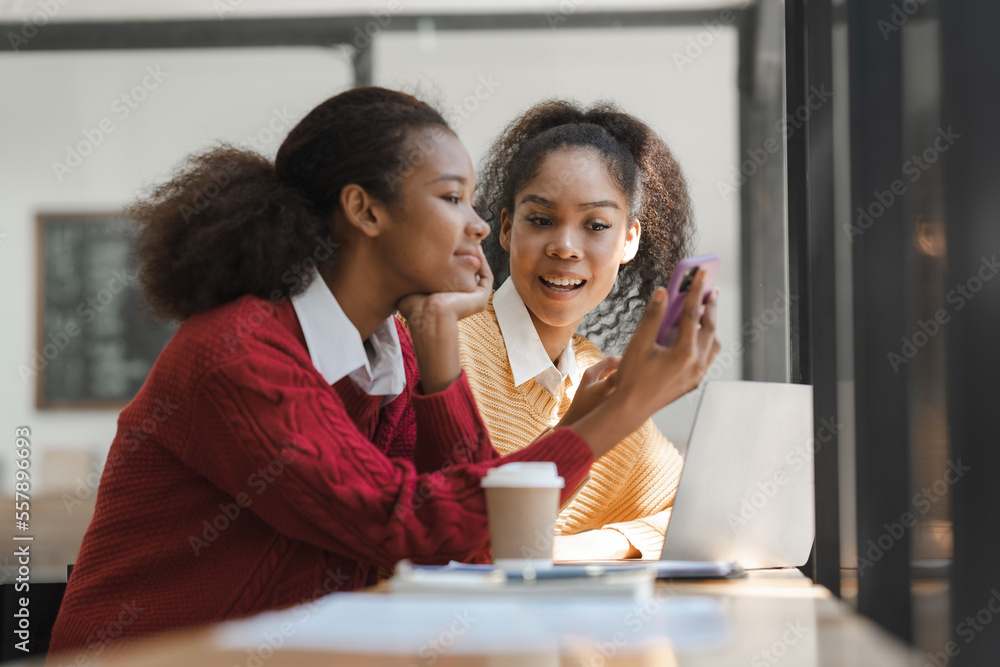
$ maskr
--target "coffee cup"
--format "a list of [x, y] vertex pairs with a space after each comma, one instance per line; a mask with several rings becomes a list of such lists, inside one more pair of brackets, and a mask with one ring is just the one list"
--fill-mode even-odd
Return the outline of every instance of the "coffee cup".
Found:
[[555, 462], [515, 462], [490, 469], [481, 484], [485, 491], [491, 541], [495, 567], [506, 570], [521, 570], [527, 567], [538, 568], [552, 568], [555, 525], [558, 514], [560, 490], [564, 487], [564, 479], [559, 476]]

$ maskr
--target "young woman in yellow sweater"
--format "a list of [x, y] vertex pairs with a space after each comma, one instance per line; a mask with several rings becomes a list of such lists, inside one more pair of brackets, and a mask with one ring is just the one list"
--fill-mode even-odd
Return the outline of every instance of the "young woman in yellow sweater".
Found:
[[[564, 100], [538, 104], [508, 126], [492, 145], [481, 171], [477, 210], [493, 230], [482, 246], [494, 270], [496, 290], [486, 310], [460, 322], [460, 357], [495, 448], [503, 455], [523, 448], [553, 427], [574, 421], [614, 389], [619, 357], [606, 357], [588, 335], [619, 351], [631, 335], [657, 285], [665, 285], [678, 261], [686, 255], [692, 224], [688, 192], [678, 164], [662, 140], [643, 122], [605, 103], [586, 110]], [[557, 525], [556, 558], [658, 557], [684, 461], [649, 419], [593, 466], [587, 481], [561, 511]], [[717, 293], [710, 300], [713, 312]]]

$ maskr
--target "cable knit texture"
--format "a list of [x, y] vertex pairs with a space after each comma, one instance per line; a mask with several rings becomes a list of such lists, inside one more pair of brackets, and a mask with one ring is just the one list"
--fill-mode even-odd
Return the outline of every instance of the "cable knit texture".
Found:
[[87, 531], [53, 631], [52, 652], [80, 649], [99, 655], [122, 639], [172, 628], [210, 623], [309, 601], [330, 591], [359, 589], [376, 581], [378, 567], [391, 567], [403, 557], [432, 564], [489, 557], [487, 517], [480, 479], [491, 467], [514, 460], [554, 461], [569, 484], [582, 482], [594, 458], [585, 442], [570, 429], [563, 429], [504, 460], [491, 446], [464, 375], [443, 391], [425, 397], [419, 393], [419, 379], [410, 334], [399, 326], [407, 379], [405, 392], [383, 407], [380, 397], [364, 394], [348, 376], [331, 387], [313, 366], [295, 312], [287, 300], [277, 305], [250, 295], [186, 320], [161, 354], [136, 398], [122, 411], [99, 487], [95, 514]]
[[[595, 462], [585, 485], [559, 515], [556, 533], [569, 535], [588, 530], [606, 528], [622, 532], [647, 560], [659, 558], [683, 462], [678, 452], [648, 419], [640, 428]], [[505, 344], [491, 300], [486, 310], [459, 322], [461, 361], [495, 448], [502, 455], [520, 450], [536, 440], [540, 433], [555, 425], [572, 403], [567, 391], [569, 380], [565, 378], [555, 397], [533, 379], [515, 388]], [[606, 356], [584, 336], [574, 335], [573, 344], [580, 373]]]

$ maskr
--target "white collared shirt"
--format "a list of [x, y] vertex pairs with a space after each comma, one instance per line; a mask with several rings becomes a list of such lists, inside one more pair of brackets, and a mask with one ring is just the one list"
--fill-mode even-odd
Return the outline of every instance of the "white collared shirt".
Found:
[[362, 341], [358, 330], [347, 317], [322, 277], [317, 274], [306, 290], [291, 299], [306, 341], [312, 362], [326, 381], [332, 385], [347, 375], [366, 393], [373, 396], [383, 396], [382, 405], [386, 404], [404, 391], [406, 384], [405, 371], [400, 343], [393, 317], [389, 317], [367, 341]]
[[559, 358], [560, 366], [556, 367], [550, 359], [539, 337], [527, 308], [509, 276], [493, 296], [493, 305], [508, 354], [515, 386], [519, 386], [533, 378], [554, 396], [565, 378], [570, 377], [570, 384], [568, 393], [571, 397], [580, 380], [572, 338]]

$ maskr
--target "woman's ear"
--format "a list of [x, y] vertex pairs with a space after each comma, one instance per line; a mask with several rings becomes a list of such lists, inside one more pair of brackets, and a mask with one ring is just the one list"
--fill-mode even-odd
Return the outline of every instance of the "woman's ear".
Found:
[[626, 232], [625, 243], [620, 264], [625, 264], [633, 259], [637, 252], [641, 235], [641, 226], [638, 219], [634, 219], [629, 226]]
[[500, 220], [501, 224], [499, 234], [499, 241], [501, 246], [506, 252], [510, 253], [510, 240], [512, 223], [508, 211], [505, 207], [500, 214]]
[[368, 237], [373, 238], [378, 236], [380, 229], [381, 207], [377, 201], [368, 194], [364, 188], [356, 184], [348, 184], [342, 188], [340, 195], [340, 204], [348, 225]]

